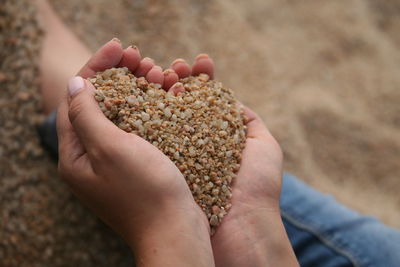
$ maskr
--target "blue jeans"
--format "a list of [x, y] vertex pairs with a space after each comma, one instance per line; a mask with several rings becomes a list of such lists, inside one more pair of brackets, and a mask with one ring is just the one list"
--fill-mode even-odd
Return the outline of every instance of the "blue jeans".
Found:
[[299, 262], [301, 266], [323, 267], [372, 266], [396, 267], [400, 266], [400, 231], [390, 228], [373, 218], [361, 215], [338, 203], [333, 197], [318, 192], [289, 174], [284, 174], [281, 198], [281, 213], [286, 230]]
[[[300, 264], [306, 267], [336, 267], [359, 266], [365, 267], [374, 266], [380, 266], [389, 267], [400, 266], [400, 232], [390, 228], [373, 218], [361, 215], [336, 202], [332, 197], [316, 191], [291, 175], [284, 174], [281, 198], [281, 212], [284, 224], [290, 240]], [[56, 158], [58, 153], [57, 149], [56, 116], [53, 112], [39, 128], [39, 133], [43, 144]]]

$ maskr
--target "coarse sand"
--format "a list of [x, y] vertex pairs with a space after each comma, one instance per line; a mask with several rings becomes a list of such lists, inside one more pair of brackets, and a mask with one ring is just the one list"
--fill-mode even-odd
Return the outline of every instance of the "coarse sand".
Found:
[[[236, 0], [201, 1], [155, 0], [147, 1], [116, 0], [111, 3], [107, 0], [52, 0], [53, 4], [64, 20], [92, 50], [114, 37], [120, 38], [125, 45], [135, 44], [140, 47], [142, 55], [152, 57], [165, 68], [176, 57], [190, 59], [200, 52], [210, 53], [216, 63], [218, 80], [234, 90], [239, 99], [259, 113], [282, 146], [285, 156], [285, 168], [321, 191], [332, 194], [339, 200], [359, 211], [368, 213], [395, 227], [400, 227], [400, 166], [399, 162], [400, 152], [400, 0], [385, 1], [371, 0], [324, 1]], [[120, 239], [79, 204], [56, 174], [56, 166], [39, 147], [34, 124], [41, 119], [37, 114], [40, 104], [36, 62], [41, 33], [35, 23], [31, 0], [3, 0], [0, 5], [0, 60], [0, 164], [0, 257], [3, 266], [131, 266], [132, 260], [129, 250]]]
[[163, 90], [159, 84], [148, 83], [144, 77], [137, 78], [125, 68], [112, 68], [98, 73], [88, 80], [96, 87], [95, 96], [103, 113], [116, 125], [123, 130], [142, 137], [162, 151], [176, 165], [183, 175], [196, 202], [207, 216], [211, 229], [211, 234], [215, 233], [216, 228], [230, 209], [232, 193], [231, 184], [235, 178], [240, 166], [241, 154], [245, 144], [245, 119], [239, 103], [230, 89], [223, 87], [221, 83], [214, 80], [210, 80], [208, 75], [202, 74], [196, 77], [192, 76], [179, 80], [185, 90], [176, 94]]

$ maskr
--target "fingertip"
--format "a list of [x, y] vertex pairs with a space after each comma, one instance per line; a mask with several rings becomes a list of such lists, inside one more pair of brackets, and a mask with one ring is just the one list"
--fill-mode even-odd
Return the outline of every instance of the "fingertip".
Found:
[[85, 87], [85, 83], [83, 78], [79, 76], [76, 76], [69, 79], [67, 87], [68, 91], [70, 97], [72, 97]]
[[122, 55], [123, 48], [121, 42], [118, 38], [114, 38], [108, 42], [99, 49], [105, 49], [109, 52], [116, 52], [121, 54]]
[[168, 70], [165, 70], [163, 74], [164, 74], [164, 81], [163, 88], [166, 90], [170, 89], [179, 79], [179, 78], [175, 71], [171, 69], [166, 69]]
[[247, 137], [250, 138], [271, 138], [272, 136], [265, 125], [265, 124], [261, 117], [255, 112], [248, 107], [244, 106], [245, 105], [240, 104], [242, 110], [245, 117], [245, 124], [247, 127]]
[[179, 58], [175, 60], [174, 60], [171, 65], [171, 68], [175, 71], [179, 78], [184, 78], [190, 76], [191, 72], [191, 68], [190, 65], [183, 59]]
[[110, 42], [115, 42], [121, 44], [121, 43], [120, 39], [119, 39], [115, 37], [111, 39]]
[[133, 73], [139, 66], [141, 59], [141, 57], [139, 49], [135, 46], [135, 47], [130, 46], [124, 50], [123, 53], [122, 58], [118, 66], [122, 67], [126, 67], [130, 70], [129, 71]]
[[200, 53], [202, 54], [197, 55], [195, 59], [195, 61], [202, 59], [206, 59], [209, 58], [209, 55], [204, 53]]
[[168, 91], [170, 93], [171, 93], [176, 96], [177, 95], [180, 93], [186, 92], [185, 91], [184, 85], [180, 82], [178, 82], [174, 84]]
[[123, 55], [123, 50], [120, 42], [115, 39], [108, 42], [99, 49], [94, 54], [85, 65], [79, 72], [78, 75], [84, 78], [87, 78], [92, 76], [98, 72], [110, 68], [117, 66], [121, 60]]
[[164, 79], [164, 75], [161, 67], [156, 65], [157, 66], [153, 66], [147, 74], [146, 76], [146, 80], [152, 83], [163, 85]]
[[179, 63], [185, 63], [186, 61], [185, 60], [181, 58], [178, 58], [174, 60], [171, 64], [171, 66], [173, 66]]
[[148, 57], [146, 57], [141, 60], [139, 65], [134, 74], [137, 77], [145, 77], [147, 74], [153, 67], [155, 65], [154, 60]]
[[196, 58], [194, 63], [192, 67], [192, 75], [195, 76], [196, 76], [202, 73], [207, 74], [212, 80], [214, 77], [214, 69], [215, 69], [213, 60], [206, 54], [199, 54]]

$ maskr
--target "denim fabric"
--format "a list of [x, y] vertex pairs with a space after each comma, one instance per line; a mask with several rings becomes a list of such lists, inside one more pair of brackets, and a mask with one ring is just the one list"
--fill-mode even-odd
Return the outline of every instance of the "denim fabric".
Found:
[[57, 111], [53, 111], [38, 128], [39, 138], [40, 136], [41, 143], [56, 160], [58, 159], [58, 141], [56, 125]]
[[281, 212], [285, 227], [294, 250], [301, 266], [324, 267], [371, 266], [382, 266], [389, 267], [400, 266], [400, 231], [388, 227], [372, 217], [365, 216], [351, 210], [340, 204], [332, 197], [316, 191], [291, 175], [284, 174], [281, 198]]

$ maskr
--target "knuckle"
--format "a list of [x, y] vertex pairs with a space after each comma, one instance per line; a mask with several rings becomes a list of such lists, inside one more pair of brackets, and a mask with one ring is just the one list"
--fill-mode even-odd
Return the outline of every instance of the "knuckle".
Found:
[[87, 150], [93, 163], [93, 166], [97, 169], [109, 164], [103, 164], [106, 162], [110, 163], [111, 162], [115, 160], [118, 155], [117, 150], [112, 144], [114, 144], [111, 142], [107, 142], [100, 145], [93, 146]]
[[60, 158], [58, 165], [58, 172], [61, 179], [65, 181], [68, 185], [73, 187], [77, 185], [79, 186], [80, 183], [86, 180], [91, 176], [90, 172], [88, 172], [88, 169], [82, 168], [81, 164], [78, 164], [76, 160], [70, 159], [66, 159]]
[[121, 162], [132, 154], [135, 154], [135, 146], [133, 143], [134, 139], [126, 135], [118, 135], [118, 142], [111, 140], [107, 140], [100, 144], [92, 147], [87, 150], [93, 164], [93, 167], [98, 170], [104, 167], [108, 167], [110, 163]]
[[104, 144], [99, 146], [94, 146], [88, 149], [88, 153], [89, 153], [91, 158], [96, 162], [100, 162], [105, 160], [108, 155], [107, 151], [108, 151], [104, 146]]

